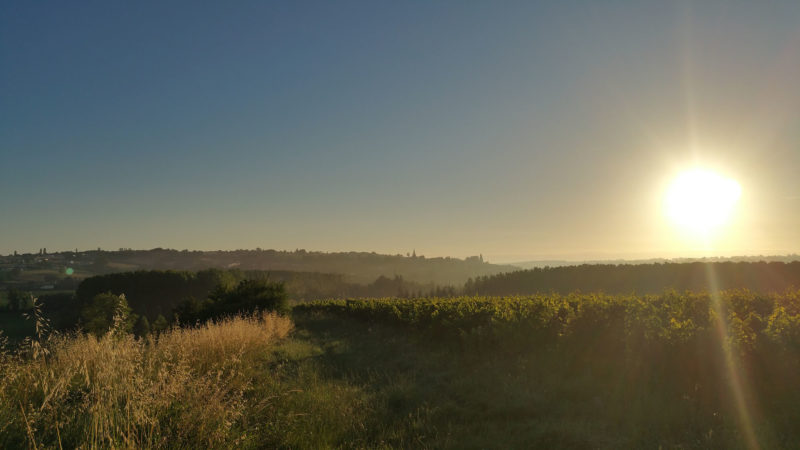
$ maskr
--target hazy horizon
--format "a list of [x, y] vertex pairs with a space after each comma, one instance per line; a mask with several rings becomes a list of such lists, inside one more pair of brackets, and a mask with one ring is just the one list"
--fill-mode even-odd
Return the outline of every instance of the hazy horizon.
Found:
[[[623, 256], [604, 254], [598, 254], [582, 256], [578, 255], [499, 255], [492, 259], [481, 253], [458, 255], [436, 254], [430, 254], [414, 249], [407, 251], [393, 251], [379, 252], [372, 250], [339, 249], [325, 250], [305, 248], [288, 249], [284, 248], [257, 248], [197, 249], [181, 249], [166, 247], [140, 248], [122, 247], [116, 249], [96, 247], [92, 248], [56, 248], [58, 249], [41, 247], [34, 249], [16, 250], [18, 254], [36, 254], [41, 250], [46, 250], [48, 254], [76, 251], [80, 252], [100, 250], [110, 252], [121, 250], [148, 251], [158, 248], [176, 251], [225, 252], [262, 250], [266, 251], [291, 252], [299, 250], [304, 250], [308, 252], [333, 253], [376, 253], [374, 254], [409, 256], [413, 253], [418, 257], [430, 258], [453, 258], [464, 259], [470, 257], [481, 256], [486, 263], [505, 265], [522, 264], [538, 262], [562, 262], [571, 263], [628, 261], [633, 262], [663, 259], [668, 260], [715, 258], [754, 258], [763, 257], [767, 259], [798, 256], [796, 253], [776, 254], [709, 254], [694, 256], [652, 256], [635, 254]], [[13, 251], [7, 254], [0, 253], [0, 256], [13, 256]]]
[[[235, 3], [40, 4], [8, 2], [0, 7], [0, 253], [104, 248], [245, 249], [261, 248], [348, 251], [463, 257], [481, 254], [493, 264], [544, 259], [585, 260], [800, 254], [800, 25], [800, 5], [793, 2], [738, 4], [715, 2], [560, 3], [548, 5], [529, 2], [487, 3], [378, 4], [369, 2]], [[738, 182], [742, 193], [729, 219], [701, 238], [678, 230], [663, 214], [665, 190], [679, 172], [696, 167], [706, 168]]]

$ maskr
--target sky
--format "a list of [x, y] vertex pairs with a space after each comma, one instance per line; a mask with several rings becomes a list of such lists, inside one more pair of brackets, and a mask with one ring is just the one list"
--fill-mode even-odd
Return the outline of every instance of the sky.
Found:
[[[541, 259], [597, 259], [800, 253], [800, 5], [796, 2], [381, 2], [202, 2], [7, 2], [0, 4], [0, 254], [47, 250], [140, 248], [213, 249], [267, 248], [402, 253], [461, 257], [480, 254], [493, 263]], [[711, 236], [690, 236], [670, 224], [663, 212], [664, 191], [678, 172], [700, 166], [738, 181], [742, 194], [731, 219]]]

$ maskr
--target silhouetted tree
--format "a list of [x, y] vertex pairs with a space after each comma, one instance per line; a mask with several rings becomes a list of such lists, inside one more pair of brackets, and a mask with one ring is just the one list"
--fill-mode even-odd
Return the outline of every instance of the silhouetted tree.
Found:
[[178, 319], [181, 326], [191, 325], [196, 322], [204, 319], [205, 305], [193, 296], [185, 298], [176, 308], [174, 312]]
[[8, 309], [12, 311], [18, 311], [27, 308], [32, 294], [25, 292], [12, 288], [7, 290], [8, 305]]
[[207, 300], [201, 302], [192, 297], [186, 299], [176, 308], [175, 312], [181, 325], [190, 325], [197, 321], [203, 321], [243, 313], [251, 313], [256, 310], [273, 311], [284, 314], [289, 312], [288, 299], [284, 283], [265, 280], [257, 280], [245, 279], [232, 288], [221, 285], [214, 289]]
[[144, 337], [150, 334], [151, 328], [148, 320], [146, 316], [139, 316], [139, 317], [135, 324], [134, 329], [134, 334], [140, 337]]
[[86, 331], [99, 337], [109, 331], [114, 323], [115, 317], [117, 317], [122, 321], [121, 326], [121, 331], [127, 332], [131, 332], [136, 321], [136, 315], [132, 314], [124, 295], [116, 295], [109, 293], [103, 293], [95, 296], [92, 301], [83, 308], [81, 312], [81, 318], [83, 322], [83, 326]]
[[156, 319], [153, 323], [151, 329], [155, 333], [159, 333], [167, 329], [169, 325], [166, 319], [163, 315], [159, 314]]
[[613, 294], [646, 293], [660, 293], [667, 289], [698, 291], [708, 291], [715, 287], [722, 290], [743, 288], [762, 293], [779, 292], [800, 286], [800, 260], [788, 263], [780, 262], [702, 262], [680, 263], [630, 264], [619, 265], [605, 264], [537, 268], [481, 277], [466, 282], [464, 292], [469, 295], [519, 295], [554, 292], [565, 293], [578, 291], [587, 292], [600, 291]]

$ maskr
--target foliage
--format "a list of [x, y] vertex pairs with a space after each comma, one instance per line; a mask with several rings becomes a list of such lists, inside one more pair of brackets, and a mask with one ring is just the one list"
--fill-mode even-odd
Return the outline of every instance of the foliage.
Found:
[[30, 305], [31, 294], [14, 288], [8, 288], [6, 296], [7, 296], [8, 308], [11, 311], [19, 311], [24, 309], [28, 309]]
[[169, 326], [169, 325], [166, 319], [163, 315], [158, 315], [156, 319], [153, 323], [151, 329], [152, 332], [159, 333], [165, 331]]
[[12, 342], [16, 342], [20, 341], [26, 337], [32, 336], [35, 330], [30, 321], [25, 320], [24, 316], [19, 311], [0, 311], [0, 332]]
[[[656, 295], [558, 294], [522, 297], [481, 297], [323, 301], [295, 307], [292, 313], [297, 328], [291, 339], [285, 339], [293, 325], [288, 318], [274, 314], [220, 319], [195, 327], [175, 327], [141, 340], [122, 332], [120, 320], [105, 334], [39, 335], [17, 351], [0, 356], [0, 447], [337, 448], [743, 448], [746, 442], [731, 388], [738, 379], [755, 434], [763, 448], [792, 448], [800, 438], [796, 425], [800, 417], [800, 290], [768, 295], [739, 290], [720, 294], [666, 292]], [[214, 298], [235, 298], [236, 287], [214, 293]]]
[[[800, 418], [796, 405], [800, 400], [800, 389], [793, 380], [800, 379], [800, 291], [788, 291], [782, 294], [757, 294], [743, 289], [714, 294], [669, 291], [659, 295], [630, 295], [586, 294], [491, 297], [433, 298], [412, 300], [396, 299], [332, 300], [297, 306], [298, 311], [357, 318], [371, 325], [394, 326], [485, 355], [499, 353], [549, 361], [552, 355], [559, 355], [560, 364], [610, 380], [621, 381], [641, 389], [652, 383], [666, 396], [685, 397], [702, 406], [703, 413], [711, 414], [716, 410], [732, 411], [731, 391], [748, 387], [742, 395], [751, 407], [759, 403], [769, 405], [762, 413], [780, 428]], [[620, 395], [617, 402], [634, 401], [642, 393], [632, 388]], [[562, 376], [575, 376], [568, 370]]]
[[288, 300], [284, 284], [280, 282], [271, 282], [267, 280], [243, 280], [233, 287], [218, 286], [204, 302], [191, 297], [185, 300], [176, 308], [175, 312], [180, 323], [185, 325], [243, 313], [251, 313], [257, 310], [270, 311], [286, 314], [289, 310]]
[[139, 316], [137, 319], [135, 324], [133, 328], [133, 331], [136, 336], [143, 337], [149, 335], [151, 332], [151, 327], [149, 322], [146, 316]]
[[73, 326], [77, 318], [70, 315], [70, 311], [79, 310], [97, 295], [108, 292], [118, 295], [125, 294], [130, 307], [135, 314], [147, 316], [151, 323], [160, 315], [170, 317], [174, 309], [193, 298], [200, 304], [220, 287], [226, 290], [232, 289], [245, 280], [259, 280], [283, 283], [288, 296], [295, 300], [311, 300], [329, 298], [390, 296], [406, 297], [436, 290], [441, 293], [454, 293], [453, 288], [445, 288], [411, 282], [398, 275], [393, 278], [379, 277], [372, 283], [364, 285], [347, 282], [343, 275], [320, 273], [290, 272], [277, 272], [207, 269], [196, 272], [180, 271], [141, 271], [118, 273], [90, 277], [81, 282], [74, 298], [57, 298], [44, 302], [53, 308], [51, 318], [60, 323], [68, 323]]
[[[409, 327], [444, 337], [465, 339], [476, 344], [498, 343], [519, 340], [542, 347], [567, 345], [573, 341], [582, 346], [589, 336], [606, 338], [629, 350], [643, 344], [661, 346], [680, 346], [699, 338], [708, 339], [720, 320], [727, 329], [729, 344], [745, 355], [767, 345], [777, 345], [787, 350], [800, 349], [800, 325], [796, 322], [800, 317], [800, 291], [788, 291], [782, 294], [758, 294], [745, 290], [734, 290], [717, 294], [668, 291], [659, 295], [560, 294], [502, 297], [476, 297], [401, 299], [392, 298], [319, 301], [297, 306], [298, 311], [321, 311], [358, 318], [374, 323], [386, 323]], [[718, 317], [721, 311], [726, 316]]]
[[39, 297], [42, 304], [44, 314], [52, 324], [53, 329], [64, 331], [75, 328], [80, 320], [80, 315], [82, 308], [82, 304], [78, 302], [73, 293], [58, 293], [56, 294], [46, 294]]
[[109, 293], [97, 294], [81, 311], [82, 324], [85, 331], [99, 337], [108, 332], [117, 320], [121, 323], [120, 329], [125, 332], [131, 332], [137, 321], [138, 316], [131, 314], [131, 310], [124, 295], [116, 295]]
[[211, 314], [215, 317], [228, 314], [248, 313], [257, 310], [274, 311], [285, 315], [289, 310], [285, 285], [281, 282], [273, 282], [266, 280], [255, 280], [247, 279], [241, 281], [235, 287], [229, 288], [222, 286], [214, 291], [210, 297], [211, 303]]
[[172, 311], [183, 299], [191, 297], [206, 298], [211, 291], [220, 285], [226, 287], [234, 285], [244, 277], [240, 272], [211, 269], [196, 272], [160, 271], [141, 271], [109, 274], [87, 278], [77, 288], [75, 300], [80, 308], [92, 301], [97, 294], [110, 293], [117, 295], [125, 295], [134, 313], [148, 316], [148, 320], [154, 320], [159, 314], [170, 315]]
[[708, 262], [636, 264], [586, 264], [575, 266], [537, 268], [478, 277], [467, 281], [464, 287], [464, 293], [470, 295], [524, 295], [555, 292], [564, 294], [577, 291], [590, 292], [604, 292], [617, 294], [644, 293], [656, 294], [668, 289], [702, 291], [709, 285], [709, 277], [713, 277], [718, 288], [723, 290], [744, 289], [762, 293], [779, 292], [800, 287], [800, 261], [786, 262]]

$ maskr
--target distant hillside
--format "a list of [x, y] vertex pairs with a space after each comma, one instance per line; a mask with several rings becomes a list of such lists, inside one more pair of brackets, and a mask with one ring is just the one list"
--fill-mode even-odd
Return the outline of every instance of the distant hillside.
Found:
[[535, 260], [507, 263], [522, 269], [528, 269], [550, 267], [576, 266], [585, 264], [600, 265], [640, 264], [671, 263], [708, 262], [785, 262], [800, 261], [800, 255], [794, 254], [789, 255], [755, 256], [708, 257], [698, 258], [661, 258], [639, 259], [617, 259], [595, 260]]
[[660, 293], [666, 289], [708, 291], [715, 287], [719, 289], [745, 288], [759, 292], [782, 292], [787, 289], [800, 287], [800, 262], [713, 262], [634, 264], [614, 265], [610, 264], [539, 268], [518, 271], [483, 277], [468, 281], [465, 287], [465, 294], [494, 295], [509, 295], [557, 292], [562, 293], [599, 291], [616, 294], [639, 293]]
[[304, 250], [288, 251], [265, 250], [207, 251], [182, 251], [158, 248], [151, 250], [90, 251], [75, 254], [73, 258], [96, 274], [136, 270], [181, 270], [196, 271], [209, 268], [235, 268], [245, 270], [315, 272], [344, 275], [347, 281], [365, 284], [371, 283], [381, 276], [389, 277], [402, 276], [405, 280], [424, 284], [451, 285], [460, 286], [470, 278], [515, 270], [514, 266], [485, 263], [479, 255], [462, 259], [446, 257], [430, 258], [419, 256], [385, 255], [365, 252], [344, 252], [336, 253], [314, 252]]

